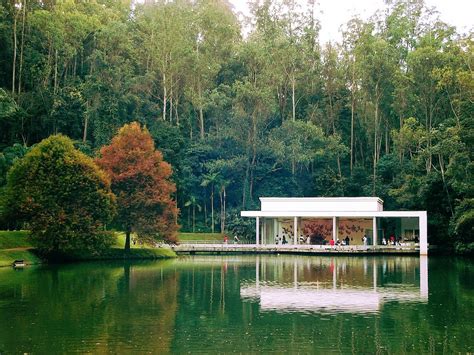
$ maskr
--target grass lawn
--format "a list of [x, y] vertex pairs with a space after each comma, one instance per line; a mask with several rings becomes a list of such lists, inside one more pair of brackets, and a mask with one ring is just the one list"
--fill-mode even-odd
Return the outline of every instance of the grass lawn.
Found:
[[178, 236], [178, 242], [194, 241], [198, 240], [199, 241], [223, 241], [224, 235], [225, 234], [219, 233], [179, 233]]
[[13, 261], [21, 259], [21, 260], [25, 260], [27, 264], [37, 264], [42, 261], [33, 253], [32, 247], [27, 237], [27, 231], [0, 231], [0, 266], [12, 266]]
[[28, 231], [0, 231], [0, 249], [24, 248], [32, 247], [27, 237]]
[[[139, 245], [141, 244], [131, 245], [131, 250], [129, 254], [125, 255], [124, 247], [125, 243], [125, 233], [116, 232], [117, 237], [116, 241], [112, 247], [103, 252], [99, 255], [92, 255], [86, 252], [79, 252], [74, 255], [70, 259], [74, 261], [89, 260], [128, 259], [155, 259], [176, 257], [175, 253], [172, 249], [164, 247], [162, 248], [155, 248], [147, 244]], [[14, 260], [20, 259], [25, 260], [27, 264], [37, 264], [41, 263], [41, 259], [35, 255], [34, 250], [28, 239], [28, 231], [0, 231], [0, 266], [11, 266]]]
[[27, 249], [25, 250], [0, 250], [0, 266], [11, 266], [14, 260], [25, 260], [27, 264], [31, 265], [32, 264], [38, 264], [42, 261], [33, 253], [31, 249]]

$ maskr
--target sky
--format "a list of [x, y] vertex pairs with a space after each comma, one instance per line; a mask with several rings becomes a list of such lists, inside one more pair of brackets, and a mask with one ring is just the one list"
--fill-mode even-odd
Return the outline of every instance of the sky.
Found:
[[[365, 20], [378, 10], [386, 8], [383, 0], [319, 0], [319, 5], [320, 12], [318, 16], [321, 24], [320, 39], [321, 44], [330, 41], [341, 41], [341, 36], [339, 30], [340, 26], [357, 14]], [[474, 27], [474, 0], [425, 0], [425, 4], [429, 7], [435, 7], [439, 12], [440, 19], [449, 24], [456, 26], [459, 32], [463, 33]], [[247, 4], [247, 0], [229, 0], [235, 7], [236, 11], [239, 11], [246, 15], [249, 13]], [[306, 2], [301, 0], [302, 4]]]

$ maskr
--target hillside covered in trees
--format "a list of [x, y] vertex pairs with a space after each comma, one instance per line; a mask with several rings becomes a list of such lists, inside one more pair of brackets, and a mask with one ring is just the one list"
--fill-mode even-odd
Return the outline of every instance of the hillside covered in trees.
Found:
[[389, 0], [385, 10], [364, 21], [356, 17], [344, 26], [342, 43], [319, 44], [315, 0], [302, 7], [296, 0], [252, 1], [249, 23], [241, 23], [226, 0], [189, 0], [132, 2], [111, 0], [75, 1], [0, 0], [0, 187], [5, 184], [7, 172], [15, 159], [24, 155], [31, 146], [52, 134], [61, 133], [71, 137], [78, 148], [88, 155], [96, 156], [101, 147], [108, 144], [121, 126], [134, 120], [146, 125], [163, 156], [172, 166], [182, 230], [219, 231], [242, 222], [238, 217], [240, 210], [259, 207], [259, 196], [379, 196], [384, 200], [386, 209], [428, 209], [430, 243], [456, 245], [460, 249], [473, 245], [474, 205], [473, 185], [474, 95], [473, 64], [473, 33], [463, 34], [439, 20], [435, 11], [426, 7], [422, 0]]

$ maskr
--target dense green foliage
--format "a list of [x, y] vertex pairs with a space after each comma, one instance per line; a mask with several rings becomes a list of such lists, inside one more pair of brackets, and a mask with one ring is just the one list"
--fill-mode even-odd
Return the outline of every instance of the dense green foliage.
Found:
[[25, 222], [31, 234], [32, 244], [42, 253], [52, 255], [67, 253], [76, 250], [99, 251], [110, 245], [112, 241], [104, 227], [115, 211], [115, 198], [110, 189], [110, 180], [95, 164], [92, 159], [75, 149], [70, 139], [61, 135], [54, 135], [39, 143], [21, 159], [16, 162], [8, 173], [5, 197], [5, 214], [7, 219]]
[[92, 155], [110, 140], [123, 124], [137, 120], [146, 125], [165, 160], [172, 165], [182, 228], [189, 231], [218, 231], [227, 229], [227, 220], [237, 226], [239, 210], [258, 207], [258, 196], [349, 196], [376, 195], [384, 199], [386, 209], [428, 210], [430, 243], [473, 243], [472, 202], [474, 120], [473, 49], [472, 33], [461, 34], [437, 18], [436, 13], [426, 8], [422, 0], [398, 0], [388, 2], [387, 9], [366, 21], [354, 17], [343, 29], [343, 43], [319, 44], [315, 1], [303, 8], [291, 0], [251, 1], [252, 14], [245, 39], [240, 35], [241, 25], [225, 0], [159, 1], [131, 4], [127, 1], [51, 2], [3, 0], [0, 4], [0, 78], [0, 171], [3, 175], [15, 157], [24, 154], [18, 147], [29, 146], [54, 133], [61, 132], [80, 142], [79, 149]]

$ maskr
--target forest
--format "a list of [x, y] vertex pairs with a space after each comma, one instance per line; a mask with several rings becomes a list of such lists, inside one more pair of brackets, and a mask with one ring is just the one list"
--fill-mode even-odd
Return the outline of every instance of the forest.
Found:
[[[341, 42], [320, 43], [317, 1], [308, 0], [307, 5], [295, 0], [250, 0], [251, 16], [238, 16], [228, 0], [160, 0], [137, 2], [126, 0], [0, 0], [0, 189], [5, 185], [7, 172], [34, 145], [53, 134], [66, 134], [82, 152], [94, 158], [124, 124], [136, 121], [146, 126], [166, 161], [172, 165], [181, 231], [219, 232], [253, 223], [239, 218], [241, 209], [258, 209], [260, 196], [378, 196], [384, 200], [384, 209], [428, 210], [430, 243], [455, 247], [459, 252], [474, 251], [473, 155], [474, 127], [473, 32], [463, 33], [439, 19], [439, 14], [420, 0], [387, 0], [385, 9], [364, 20], [356, 16], [343, 26]], [[10, 222], [2, 220], [2, 228]]]

